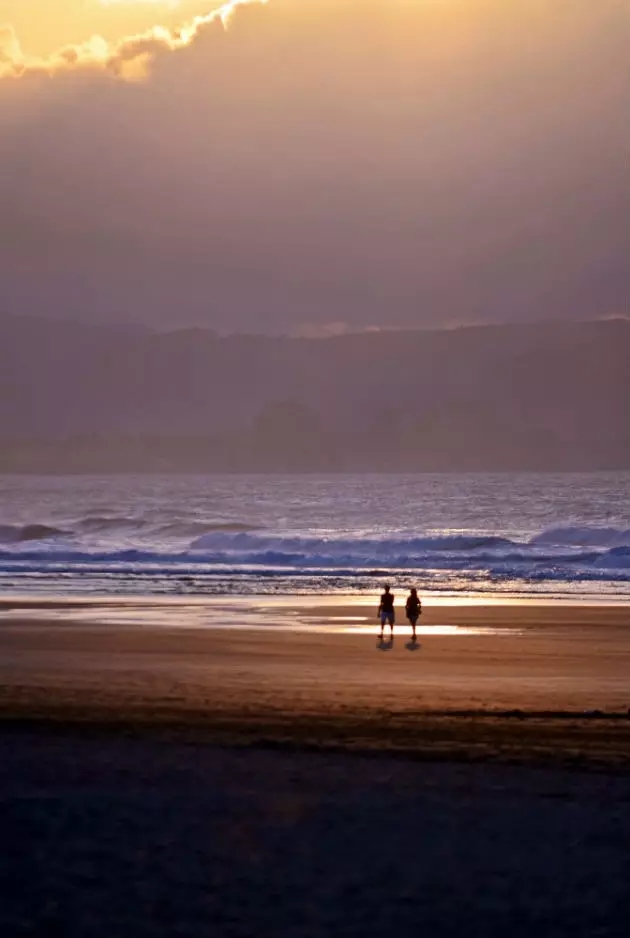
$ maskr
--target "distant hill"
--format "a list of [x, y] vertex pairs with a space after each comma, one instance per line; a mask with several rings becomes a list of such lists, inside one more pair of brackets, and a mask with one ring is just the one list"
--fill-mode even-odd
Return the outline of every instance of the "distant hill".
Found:
[[222, 338], [198, 328], [163, 334], [141, 327], [91, 326], [0, 315], [0, 472], [347, 471], [584, 470], [630, 468], [630, 320], [475, 327], [438, 331], [364, 333], [325, 339], [237, 336]]

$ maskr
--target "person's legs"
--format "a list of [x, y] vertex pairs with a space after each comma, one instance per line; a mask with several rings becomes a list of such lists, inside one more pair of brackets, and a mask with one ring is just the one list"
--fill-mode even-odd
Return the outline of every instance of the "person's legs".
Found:
[[411, 618], [410, 616], [410, 621], [412, 628], [412, 639], [415, 643], [416, 639], [416, 629], [417, 617], [413, 616]]

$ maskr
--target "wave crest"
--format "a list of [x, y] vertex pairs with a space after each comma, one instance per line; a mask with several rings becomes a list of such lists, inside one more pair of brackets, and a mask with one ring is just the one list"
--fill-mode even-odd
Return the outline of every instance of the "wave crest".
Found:
[[625, 546], [630, 546], [630, 529], [624, 528], [608, 527], [568, 526], [549, 528], [531, 538], [529, 542], [531, 546], [607, 547], [611, 548]]
[[454, 535], [415, 537], [377, 538], [291, 537], [251, 535], [245, 531], [232, 534], [224, 527], [195, 539], [189, 547], [193, 550], [272, 550], [277, 549], [290, 552], [315, 551], [358, 553], [367, 552], [374, 554], [397, 552], [440, 551], [472, 551], [484, 548], [496, 548], [517, 547], [516, 542], [504, 537], [489, 535]]
[[168, 536], [179, 537], [199, 537], [200, 540], [204, 535], [216, 533], [221, 534], [241, 534], [262, 529], [258, 526], [240, 522], [214, 522], [192, 521], [177, 521], [165, 525], [160, 528], [158, 533]]
[[16, 525], [0, 525], [0, 542], [5, 543], [15, 543], [31, 541], [43, 540], [68, 534], [68, 532], [49, 525], [41, 524], [30, 524], [22, 526]]

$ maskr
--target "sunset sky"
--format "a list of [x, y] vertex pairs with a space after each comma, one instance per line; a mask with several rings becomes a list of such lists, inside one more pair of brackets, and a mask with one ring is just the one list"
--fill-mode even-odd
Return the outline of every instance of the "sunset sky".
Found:
[[116, 41], [159, 24], [175, 27], [197, 15], [205, 14], [214, 7], [220, 6], [220, 0], [216, 2], [199, 0], [0, 0], [0, 9], [4, 23], [13, 26], [27, 54], [44, 56], [68, 44], [80, 44], [95, 33], [110, 41]]
[[117, 321], [137, 320], [169, 327], [198, 323], [222, 329], [325, 334], [328, 329], [607, 316], [627, 313], [630, 194], [627, 175], [628, 123], [627, 50], [630, 45], [630, 4], [622, 0], [279, 0], [242, 3], [228, 22], [209, 15], [222, 4], [204, 0], [0, 0], [0, 312]]

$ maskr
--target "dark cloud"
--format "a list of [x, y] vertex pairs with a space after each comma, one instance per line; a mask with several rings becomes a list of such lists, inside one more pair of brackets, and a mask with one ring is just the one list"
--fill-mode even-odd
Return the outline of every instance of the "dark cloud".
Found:
[[90, 69], [0, 82], [0, 301], [6, 311], [120, 320], [135, 319], [166, 325], [197, 322], [223, 329], [316, 331], [341, 322], [345, 328], [539, 318], [578, 318], [622, 312], [628, 307], [627, 254], [630, 243], [626, 149], [627, 46], [630, 18], [625, 0], [510, 0], [471, 0], [455, 17], [446, 4], [339, 0], [272, 0], [268, 6], [241, 9], [228, 32], [215, 22], [199, 30], [194, 44], [174, 55], [165, 47], [151, 48], [152, 68], [147, 81], [127, 83]]

